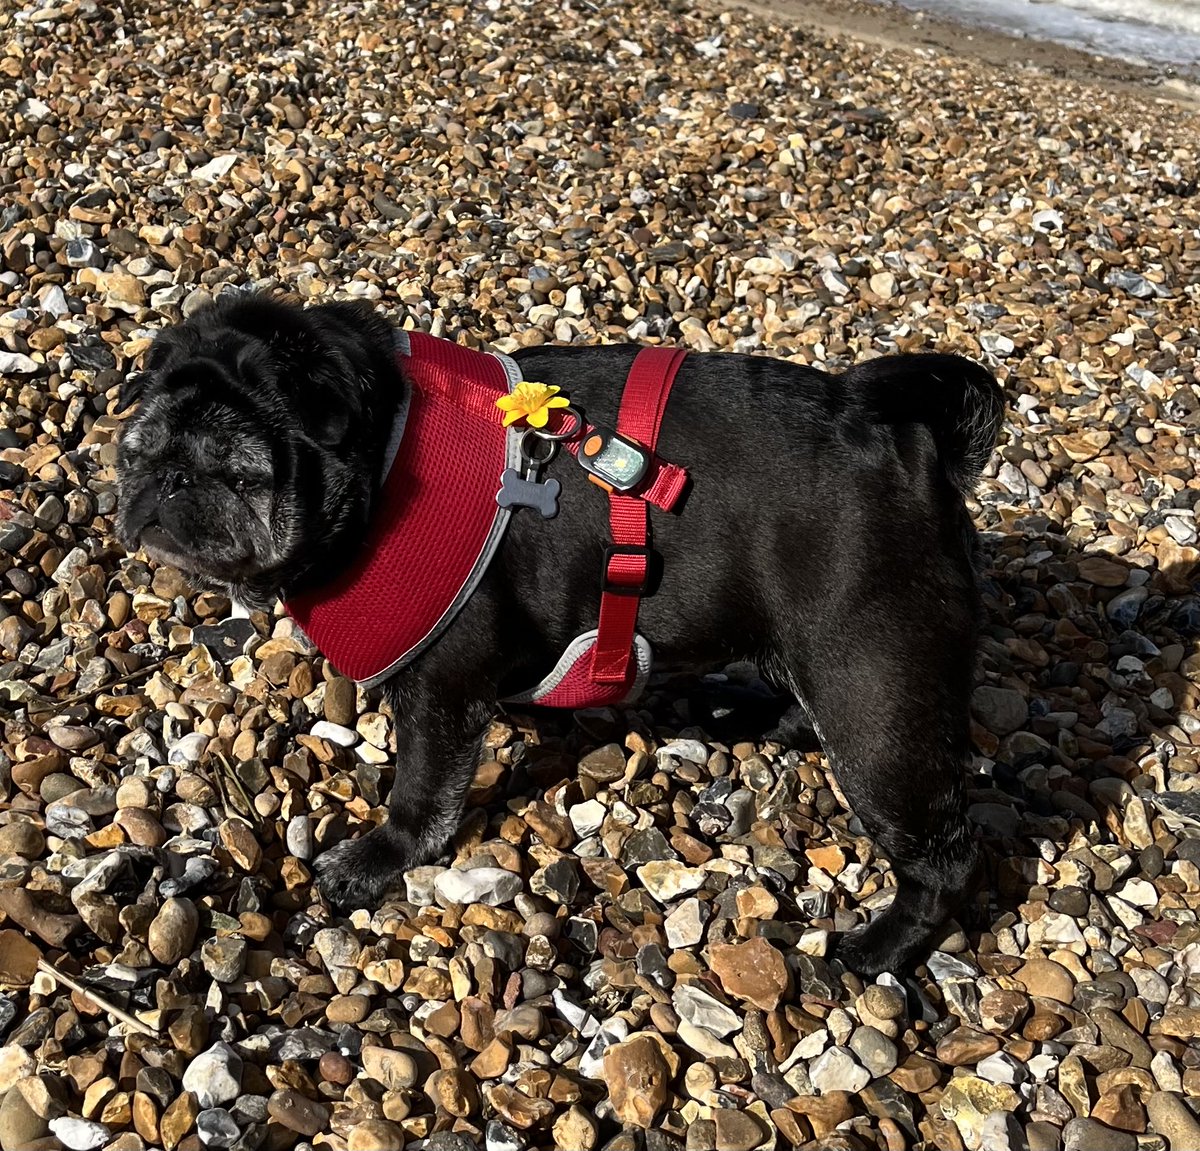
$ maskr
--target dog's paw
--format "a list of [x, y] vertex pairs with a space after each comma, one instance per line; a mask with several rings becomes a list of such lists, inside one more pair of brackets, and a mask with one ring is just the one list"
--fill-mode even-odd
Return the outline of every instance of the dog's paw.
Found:
[[404, 873], [409, 865], [404, 855], [383, 828], [377, 828], [361, 838], [342, 842], [319, 856], [314, 865], [317, 875], [317, 886], [322, 896], [336, 909], [347, 911], [362, 908], [374, 911], [380, 906], [387, 895], [402, 886]]
[[913, 951], [906, 941], [899, 942], [889, 928], [895, 924], [882, 924], [884, 930], [877, 930], [883, 918], [834, 938], [828, 958], [832, 961], [840, 962], [843, 967], [865, 978], [872, 978], [884, 972], [900, 975], [911, 965]]

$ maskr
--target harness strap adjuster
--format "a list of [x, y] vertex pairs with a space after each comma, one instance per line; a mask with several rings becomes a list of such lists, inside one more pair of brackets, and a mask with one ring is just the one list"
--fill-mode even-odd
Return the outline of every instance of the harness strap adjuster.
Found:
[[[603, 592], [620, 596], [639, 597], [651, 594], [656, 566], [653, 562], [655, 554], [649, 545], [606, 544], [603, 551], [601, 582]], [[623, 559], [642, 562], [614, 567], [613, 561]]]

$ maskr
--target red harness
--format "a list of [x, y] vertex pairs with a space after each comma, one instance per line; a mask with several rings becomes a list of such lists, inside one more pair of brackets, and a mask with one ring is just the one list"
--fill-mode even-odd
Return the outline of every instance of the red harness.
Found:
[[[398, 443], [361, 554], [337, 579], [314, 591], [289, 599], [284, 606], [340, 672], [365, 684], [380, 683], [429, 648], [469, 598], [498, 548], [512, 511], [496, 504], [502, 471], [519, 465], [521, 428], [504, 429], [495, 402], [521, 379], [516, 363], [499, 353], [485, 354], [417, 332], [400, 335], [397, 362], [409, 387], [407, 409], [397, 420]], [[655, 457], [642, 487], [631, 494], [609, 493], [612, 543], [605, 551], [598, 629], [575, 639], [549, 676], [535, 687], [508, 700], [574, 709], [626, 702], [640, 692], [650, 671], [650, 646], [636, 631], [638, 608], [649, 583], [651, 559], [648, 504], [672, 511], [686, 487], [686, 470]], [[638, 353], [624, 386], [616, 431], [654, 452], [672, 383], [686, 352], [680, 349], [646, 348]], [[575, 454], [593, 428], [586, 424], [565, 447]]]

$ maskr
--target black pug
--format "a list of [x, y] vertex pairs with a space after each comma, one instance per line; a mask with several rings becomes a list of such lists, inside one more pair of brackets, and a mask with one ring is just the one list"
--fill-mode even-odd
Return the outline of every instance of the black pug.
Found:
[[[686, 356], [670, 399], [658, 447], [661, 457], [688, 467], [693, 484], [681, 514], [652, 513], [653, 547], [664, 563], [662, 586], [642, 604], [639, 625], [665, 666], [705, 668], [746, 657], [794, 700], [780, 737], [815, 733], [850, 804], [896, 870], [899, 891], [888, 910], [836, 942], [836, 956], [864, 976], [907, 967], [974, 888], [981, 858], [964, 813], [964, 769], [978, 617], [973, 529], [963, 501], [993, 449], [1003, 409], [1001, 390], [987, 370], [954, 355], [920, 354], [873, 359], [838, 376], [765, 356], [718, 353]], [[144, 374], [128, 379], [120, 405], [139, 404], [119, 436], [121, 540], [260, 608], [331, 579], [360, 544], [369, 521], [392, 418], [407, 388], [397, 366], [394, 326], [367, 306], [341, 303], [306, 308], [262, 296], [235, 296], [199, 312], [155, 339]], [[561, 483], [564, 514], [546, 521], [532, 511], [518, 512], [475, 594], [437, 642], [385, 684], [398, 724], [399, 753], [387, 824], [327, 852], [317, 863], [322, 893], [341, 907], [376, 907], [409, 868], [441, 857], [456, 831], [486, 725], [506, 687], [526, 686], [546, 673], [571, 639], [597, 624], [601, 548], [609, 541], [608, 502], [562, 454], [550, 470]], [[526, 379], [559, 385], [593, 422], [611, 425], [636, 346], [535, 347], [514, 354]]]

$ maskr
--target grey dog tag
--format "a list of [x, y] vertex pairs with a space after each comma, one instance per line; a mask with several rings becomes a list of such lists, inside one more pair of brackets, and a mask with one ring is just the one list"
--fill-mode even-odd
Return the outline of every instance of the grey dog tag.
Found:
[[529, 507], [538, 510], [544, 519], [554, 518], [558, 510], [558, 497], [562, 487], [559, 481], [552, 478], [542, 481], [535, 478], [524, 478], [516, 469], [508, 468], [501, 475], [501, 487], [495, 496], [498, 506], [505, 508]]

